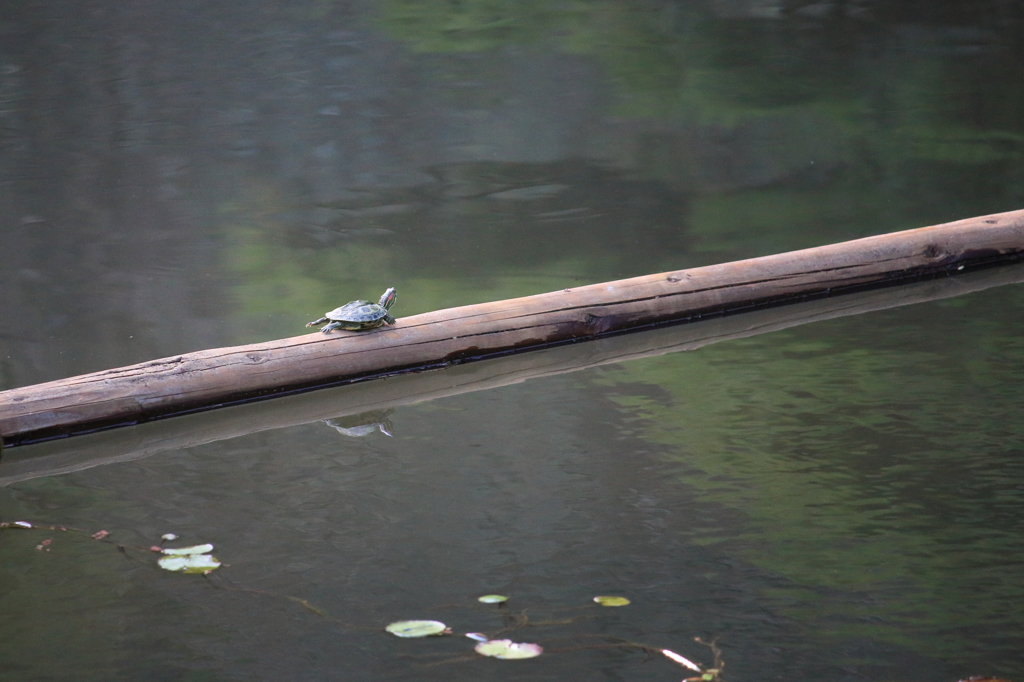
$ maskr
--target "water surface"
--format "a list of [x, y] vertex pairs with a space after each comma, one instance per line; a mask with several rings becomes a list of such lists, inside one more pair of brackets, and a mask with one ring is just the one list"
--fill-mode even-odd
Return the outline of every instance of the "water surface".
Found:
[[[294, 335], [326, 309], [398, 287], [398, 315], [784, 251], [1024, 206], [1024, 22], [1013, 3], [731, 2], [575, 3], [265, 2], [75, 4], [20, 2], [0, 7], [0, 386], [10, 388], [189, 351]], [[684, 669], [634, 648], [585, 648], [624, 641], [673, 649], [705, 664], [712, 658], [693, 638], [718, 639], [727, 679], [950, 680], [981, 674], [1022, 679], [1024, 471], [1021, 464], [1024, 295], [1013, 285], [944, 300], [838, 319], [701, 348], [398, 407], [386, 415], [392, 435], [348, 436], [319, 420], [0, 487], [0, 519], [69, 525], [146, 548], [171, 531], [187, 542], [212, 542], [225, 566], [209, 579], [161, 572], [150, 557], [68, 533], [5, 530], [0, 535], [0, 669], [10, 680], [429, 680], [434, 679], [677, 680]], [[466, 658], [468, 638], [402, 641], [380, 632], [393, 619], [438, 618], [461, 632], [500, 630], [505, 612], [529, 620], [508, 636], [545, 645], [547, 653], [532, 662]], [[598, 593], [627, 595], [633, 604], [620, 610], [587, 606]], [[513, 596], [506, 612], [474, 602], [493, 591]], [[5, 452], [3, 466], [30, 455], [19, 447]]]

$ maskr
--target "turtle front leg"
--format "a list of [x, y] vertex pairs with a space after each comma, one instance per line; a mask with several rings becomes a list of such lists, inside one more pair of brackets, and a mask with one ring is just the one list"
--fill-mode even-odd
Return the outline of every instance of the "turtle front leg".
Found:
[[392, 316], [388, 315], [385, 315], [383, 319], [384, 324], [391, 326], [395, 326], [395, 320]]
[[328, 324], [321, 328], [321, 332], [325, 334], [329, 334], [332, 330], [344, 327], [343, 326], [343, 322], [335, 321]]
[[326, 316], [310, 322], [305, 325], [307, 327], [313, 327], [325, 322], [329, 319]]

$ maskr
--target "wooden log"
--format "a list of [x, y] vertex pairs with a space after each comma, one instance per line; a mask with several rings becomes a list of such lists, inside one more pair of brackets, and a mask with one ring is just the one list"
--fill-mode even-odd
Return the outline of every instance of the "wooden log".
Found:
[[539, 295], [449, 309], [399, 319], [396, 326], [365, 332], [316, 333], [246, 346], [206, 350], [32, 386], [0, 392], [0, 435], [7, 446], [130, 424], [333, 385], [356, 382], [694, 320], [860, 290], [1020, 260], [1024, 254], [1024, 211], [1014, 211], [770, 256], [580, 287]]
[[96, 466], [139, 459], [170, 450], [178, 450], [258, 432], [404, 406], [630, 360], [698, 349], [710, 344], [777, 331], [799, 325], [968, 294], [994, 287], [1024, 282], [1024, 263], [1011, 267], [993, 268], [956, 277], [947, 277], [842, 296], [812, 300], [801, 304], [762, 309], [742, 315], [713, 317], [694, 324], [666, 326], [645, 333], [616, 335], [586, 343], [564, 345], [535, 352], [510, 355], [484, 362], [462, 364], [431, 371], [401, 374], [384, 381], [364, 382], [232, 406], [65, 439], [42, 442], [9, 450], [0, 464], [0, 487], [39, 477], [80, 471]]

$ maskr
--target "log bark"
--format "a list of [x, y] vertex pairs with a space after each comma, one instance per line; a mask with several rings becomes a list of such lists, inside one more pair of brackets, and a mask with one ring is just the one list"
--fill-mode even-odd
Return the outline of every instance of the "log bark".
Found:
[[323, 387], [363, 381], [662, 326], [747, 311], [1019, 261], [1024, 255], [1024, 211], [1014, 211], [770, 256], [580, 287], [539, 295], [449, 309], [398, 319], [396, 326], [363, 332], [316, 333], [253, 345], [201, 351], [42, 384], [0, 392], [0, 434], [5, 445], [15, 445], [147, 421]]

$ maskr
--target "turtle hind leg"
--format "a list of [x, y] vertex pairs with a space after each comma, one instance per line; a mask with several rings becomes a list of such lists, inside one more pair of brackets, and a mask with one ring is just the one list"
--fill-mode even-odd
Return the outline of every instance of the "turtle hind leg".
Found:
[[318, 319], [310, 322], [305, 325], [307, 327], [314, 327], [327, 321], [329, 319], [326, 317], [322, 317]]

